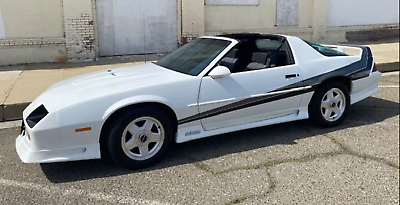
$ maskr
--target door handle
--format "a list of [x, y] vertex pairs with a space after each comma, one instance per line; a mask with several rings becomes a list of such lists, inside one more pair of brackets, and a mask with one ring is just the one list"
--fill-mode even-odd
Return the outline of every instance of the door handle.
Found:
[[290, 74], [285, 76], [287, 80], [288, 79], [295, 78], [301, 76], [298, 74]]

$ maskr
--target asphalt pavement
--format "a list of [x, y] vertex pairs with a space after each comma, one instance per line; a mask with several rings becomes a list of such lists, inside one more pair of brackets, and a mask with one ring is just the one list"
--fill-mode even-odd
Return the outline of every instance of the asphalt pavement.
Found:
[[155, 166], [142, 170], [128, 170], [117, 166], [108, 160], [95, 160], [48, 164], [25, 164], [20, 161], [15, 151], [14, 143], [19, 130], [15, 123], [8, 123], [12, 128], [0, 129], [0, 204], [181, 204], [360, 204], [399, 204], [399, 75], [397, 74], [385, 74], [380, 85], [380, 90], [376, 95], [352, 106], [349, 115], [342, 125], [334, 128], [324, 129], [316, 127], [306, 120], [270, 126], [221, 135], [176, 145], [163, 161]]

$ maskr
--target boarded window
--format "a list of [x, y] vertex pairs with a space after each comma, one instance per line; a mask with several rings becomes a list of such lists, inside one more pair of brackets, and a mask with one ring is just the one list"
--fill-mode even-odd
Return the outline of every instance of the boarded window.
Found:
[[277, 0], [277, 23], [276, 21], [277, 26], [297, 26], [298, 24], [298, 1], [300, 0]]
[[177, 0], [154, 0], [138, 1], [116, 0], [97, 0], [96, 2], [99, 37], [99, 42], [100, 56], [107, 56], [133, 54], [162, 53], [170, 52], [176, 49], [177, 45]]

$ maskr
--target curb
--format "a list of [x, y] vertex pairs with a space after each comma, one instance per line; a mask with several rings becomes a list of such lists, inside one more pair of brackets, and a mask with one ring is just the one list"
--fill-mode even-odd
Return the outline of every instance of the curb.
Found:
[[400, 69], [399, 62], [393, 62], [389, 63], [385, 63], [377, 64], [377, 68], [380, 72], [384, 73], [387, 72], [400, 71]]
[[[22, 118], [22, 113], [25, 108], [31, 103], [29, 102], [25, 103], [20, 103], [8, 105], [0, 105], [0, 122], [4, 122], [16, 120], [21, 120]], [[399, 62], [394, 62], [390, 63], [385, 63], [377, 64], [377, 69], [381, 72], [383, 73], [396, 71], [400, 71], [399, 64]]]
[[28, 103], [20, 103], [9, 105], [0, 105], [0, 122], [4, 122], [16, 120], [21, 120], [22, 118], [22, 113], [25, 108], [30, 104], [30, 102]]

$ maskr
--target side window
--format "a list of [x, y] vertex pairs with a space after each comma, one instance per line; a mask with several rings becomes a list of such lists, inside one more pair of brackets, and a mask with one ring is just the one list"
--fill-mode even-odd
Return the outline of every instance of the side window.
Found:
[[277, 67], [283, 66], [290, 65], [294, 64], [294, 58], [292, 54], [291, 49], [288, 42], [286, 40], [280, 48], [275, 54], [275, 57], [273, 54], [272, 59], [272, 66]]
[[290, 49], [290, 47], [286, 41], [282, 41], [275, 39], [241, 39], [239, 44], [232, 49], [218, 64], [228, 67], [232, 73], [236, 73], [250, 71], [255, 70], [266, 69], [274, 67], [278, 67], [287, 65], [294, 64], [294, 61]]
[[289, 65], [294, 64], [294, 60], [291, 53], [290, 46], [289, 46], [287, 41], [283, 41], [275, 39], [258, 39], [255, 41], [258, 48], [261, 52], [268, 54], [267, 61], [267, 68], [272, 67], [277, 67]]
[[253, 41], [246, 39], [241, 39], [238, 45], [237, 45], [233, 48], [223, 57], [219, 63], [219, 65], [222, 65], [228, 67], [231, 71], [232, 73], [236, 73], [243, 72], [246, 67], [251, 61], [252, 57], [252, 53], [257, 51], [256, 47]]

